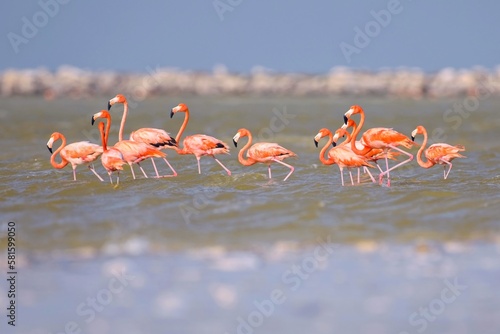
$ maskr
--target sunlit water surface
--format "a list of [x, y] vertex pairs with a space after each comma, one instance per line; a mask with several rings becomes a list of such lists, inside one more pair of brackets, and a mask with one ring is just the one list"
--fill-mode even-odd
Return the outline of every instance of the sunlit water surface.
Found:
[[[70, 166], [58, 171], [51, 167], [46, 143], [53, 131], [63, 132], [69, 142], [87, 140], [99, 143], [98, 130], [90, 124], [91, 115], [107, 106], [107, 98], [45, 101], [40, 98], [0, 98], [0, 119], [2, 123], [2, 158], [0, 162], [2, 229], [0, 245], [5, 260], [7, 221], [17, 223], [18, 297], [18, 330], [23, 333], [63, 333], [68, 322], [86, 333], [356, 333], [417, 333], [426, 330], [433, 333], [496, 333], [500, 325], [500, 299], [497, 292], [500, 280], [500, 181], [499, 100], [485, 99], [462, 114], [446, 111], [466, 99], [444, 100], [415, 100], [352, 98], [216, 98], [182, 97], [151, 98], [132, 105], [126, 125], [126, 133], [141, 127], [159, 127], [175, 135], [184, 117], [180, 113], [169, 119], [170, 109], [182, 101], [190, 106], [191, 118], [185, 134], [208, 133], [231, 145], [231, 155], [218, 157], [233, 173], [229, 177], [211, 157], [202, 158], [202, 175], [197, 175], [196, 158], [167, 151], [169, 160], [179, 174], [176, 178], [145, 179], [136, 166], [137, 180], [133, 180], [127, 165], [116, 188], [106, 182], [102, 183], [84, 166], [77, 167], [77, 182], [73, 182]], [[341, 187], [338, 166], [322, 166], [312, 139], [323, 126], [334, 130], [341, 125], [344, 112], [355, 102], [366, 110], [366, 127], [391, 127], [409, 136], [418, 124], [427, 127], [432, 140], [465, 145], [467, 159], [456, 159], [448, 180], [443, 180], [443, 167], [420, 168], [415, 161], [392, 173], [391, 188], [369, 183], [365, 175], [362, 184], [349, 186]], [[242, 126], [253, 132], [255, 140], [278, 142], [299, 155], [286, 161], [295, 167], [295, 173], [284, 183], [288, 168], [273, 164], [273, 180], [267, 180], [267, 165], [241, 166], [236, 159], [239, 148], [247, 141], [245, 137], [235, 149], [231, 139]], [[113, 125], [110, 141], [116, 141], [122, 106], [112, 107]], [[119, 273], [124, 274], [122, 289], [108, 289]], [[108, 178], [99, 160], [95, 168], [107, 182]], [[156, 162], [162, 174], [171, 173], [160, 159]], [[150, 161], [141, 163], [150, 176], [154, 173]], [[88, 297], [98, 300], [95, 309], [88, 305]], [[0, 294], [0, 303], [7, 304], [6, 293]], [[455, 292], [442, 292], [455, 283]], [[6, 272], [6, 259], [0, 266]]]

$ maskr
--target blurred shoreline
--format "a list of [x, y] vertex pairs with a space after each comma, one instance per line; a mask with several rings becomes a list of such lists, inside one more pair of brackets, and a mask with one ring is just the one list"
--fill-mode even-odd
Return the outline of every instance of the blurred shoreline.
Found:
[[403, 68], [374, 71], [356, 70], [343, 67], [335, 67], [328, 73], [315, 75], [294, 73], [278, 73], [257, 67], [248, 74], [238, 74], [229, 72], [224, 66], [216, 66], [212, 72], [186, 71], [169, 68], [147, 68], [145, 73], [127, 73], [108, 71], [88, 71], [70, 66], [61, 66], [55, 72], [43, 68], [33, 69], [9, 69], [0, 73], [0, 96], [43, 96], [47, 99], [61, 97], [82, 98], [120, 93], [127, 94], [136, 101], [152, 96], [182, 94], [204, 96], [248, 95], [265, 96], [273, 95], [282, 96], [327, 96], [331, 95], [396, 97], [417, 99], [446, 97], [500, 95], [500, 66], [493, 70], [481, 68], [465, 69], [446, 68], [434, 73], [427, 73], [419, 69]]

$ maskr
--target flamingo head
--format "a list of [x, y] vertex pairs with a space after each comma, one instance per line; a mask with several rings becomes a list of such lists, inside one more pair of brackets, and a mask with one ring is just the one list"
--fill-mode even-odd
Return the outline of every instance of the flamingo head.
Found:
[[419, 125], [413, 132], [412, 130], [411, 138], [413, 142], [415, 140], [415, 136], [418, 134], [423, 134], [425, 132], [425, 128], [423, 126]]
[[98, 118], [105, 118], [109, 120], [111, 118], [109, 112], [106, 110], [101, 110], [100, 112], [96, 113], [92, 116], [91, 125], [94, 125], [95, 120]]
[[338, 144], [336, 144], [339, 139], [339, 138], [344, 137], [347, 131], [346, 130], [347, 126], [345, 125], [342, 126], [342, 127], [336, 130], [334, 135], [333, 136], [332, 144], [334, 148]]
[[237, 131], [236, 135], [233, 138], [233, 142], [235, 146], [236, 147], [237, 147], [237, 143], [240, 138], [247, 136], [249, 136], [249, 132], [250, 133], [247, 129], [243, 128], [241, 128]]
[[349, 110], [345, 113], [344, 118], [344, 124], [347, 124], [350, 117], [354, 114], [356, 114], [363, 113], [363, 109], [358, 105], [352, 105]]
[[189, 112], [189, 110], [186, 104], [184, 103], [179, 103], [176, 107], [172, 108], [171, 111], [170, 117], [172, 118], [176, 112]]
[[62, 134], [58, 132], [54, 132], [50, 137], [49, 141], [47, 143], [47, 147], [50, 153], [53, 153], [52, 150], [53, 143], [62, 137]]
[[124, 95], [121, 94], [117, 94], [115, 97], [108, 101], [108, 111], [110, 110], [111, 106], [112, 106], [116, 103], [121, 103], [123, 104], [127, 102], [127, 101]]
[[354, 120], [350, 119], [348, 119], [346, 124], [345, 122], [343, 126], [342, 127], [342, 128], [347, 129], [351, 127], [355, 128], [357, 125]]
[[327, 128], [322, 128], [314, 138], [314, 142], [316, 147], [318, 147], [318, 143], [320, 139], [326, 136], [332, 135], [331, 134], [330, 130], [326, 129]]

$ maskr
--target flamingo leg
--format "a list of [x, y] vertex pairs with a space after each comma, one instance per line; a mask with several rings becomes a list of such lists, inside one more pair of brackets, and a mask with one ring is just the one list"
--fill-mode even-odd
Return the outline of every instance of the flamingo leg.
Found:
[[376, 182], [374, 178], [371, 173], [367, 167], [364, 167], [365, 170], [369, 175], [373, 183], [374, 183]]
[[129, 164], [133, 177], [134, 181], [136, 179], [134, 170], [133, 169], [132, 163], [129, 162], [128, 164]]
[[213, 157], [218, 164], [226, 171], [229, 176], [231, 175], [231, 172], [220, 162], [217, 158]]
[[268, 174], [270, 180], [272, 178], [271, 173], [271, 164], [268, 164]]
[[160, 177], [155, 163], [153, 158], [151, 158], [151, 161], [155, 171], [156, 175], [157, 179], [158, 178]]
[[343, 170], [343, 167], [342, 169], [339, 165], [339, 169], [341, 174], [341, 183], [343, 187], [344, 185]]
[[289, 168], [290, 168], [290, 170], [289, 174], [285, 177], [284, 181], [286, 181], [293, 172], [294, 171], [294, 167], [281, 161], [277, 159], [273, 158], [272, 160], [285, 166]]
[[104, 181], [100, 175], [95, 171], [93, 164], [89, 164], [88, 167], [98, 178], [102, 183]]
[[148, 178], [147, 174], [145, 172], [142, 167], [142, 165], [141, 167], [139, 163], [137, 163], [137, 164], [143, 173], [143, 176], [144, 174], [145, 178]]
[[[388, 150], [385, 155], [386, 169], [386, 171], [389, 171], [388, 156]], [[382, 181], [384, 172], [380, 172], [382, 173], [379, 175], [379, 183], [382, 184]], [[388, 172], [387, 175], [387, 186], [390, 187], [390, 176]], [[380, 177], [381, 175], [382, 177], [381, 179]]]
[[448, 164], [449, 166], [449, 168], [447, 172], [446, 171], [446, 166], [442, 166], [444, 167], [444, 179], [448, 179], [447, 178], [452, 168], [452, 164], [451, 162], [443, 161], [444, 162]]
[[[358, 168], [358, 175], [357, 182], [359, 185], [360, 181], [360, 168]], [[366, 172], [366, 167], [365, 170]]]
[[381, 174], [383, 171], [381, 167], [380, 167], [377, 161], [375, 161], [375, 163]]
[[76, 181], [76, 165], [74, 165], [72, 166], [73, 172], [74, 181]]
[[354, 187], [354, 183], [352, 174], [350, 168], [348, 168], [348, 170], [350, 177], [351, 183]]
[[167, 177], [172, 177], [177, 176], [177, 173], [171, 165], [167, 160], [168, 159], [163, 158], [166, 163], [172, 171], [174, 173], [171, 175], [167, 175]]
[[201, 174], [200, 159], [200, 157], [198, 156], [196, 156], [198, 166], [198, 170], [199, 174]]
[[[382, 183], [382, 179], [385, 174], [387, 174], [388, 182], [388, 186], [390, 186], [389, 172], [413, 160], [413, 155], [397, 147], [391, 145], [387, 145], [392, 149], [394, 149], [408, 156], [409, 158], [394, 166], [381, 173], [379, 176], [379, 181], [380, 185]], [[386, 164], [388, 167], [388, 159], [386, 154]]]
[[109, 177], [110, 179], [110, 183], [113, 184], [111, 174], [111, 172], [108, 172]]

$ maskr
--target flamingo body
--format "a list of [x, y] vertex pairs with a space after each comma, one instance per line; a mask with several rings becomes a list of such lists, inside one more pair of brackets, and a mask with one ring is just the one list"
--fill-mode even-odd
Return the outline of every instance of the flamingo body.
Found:
[[188, 136], [183, 140], [183, 147], [182, 152], [178, 152], [181, 154], [192, 154], [197, 157], [206, 156], [213, 156], [217, 154], [229, 154], [229, 146], [225, 143], [211, 136], [200, 134]]
[[275, 160], [283, 161], [285, 159], [289, 157], [294, 157], [297, 155], [289, 150], [275, 143], [262, 142], [253, 144], [247, 151], [246, 157], [262, 163], [271, 163]]
[[374, 149], [383, 149], [391, 148], [391, 146], [403, 146], [407, 148], [412, 148], [414, 144], [408, 137], [403, 134], [396, 131], [391, 128], [382, 128], [373, 128], [369, 129], [363, 133], [362, 139], [361, 143]]
[[166, 156], [166, 154], [156, 149], [150, 148], [148, 144], [143, 143], [139, 143], [131, 140], [123, 140], [116, 143], [113, 147], [121, 152], [125, 161], [131, 164], [136, 164], [141, 162], [146, 159], [155, 157], [162, 158]]
[[130, 140], [137, 142], [144, 143], [159, 149], [178, 147], [177, 143], [174, 138], [171, 137], [165, 130], [153, 128], [142, 128], [132, 132], [130, 136]]

